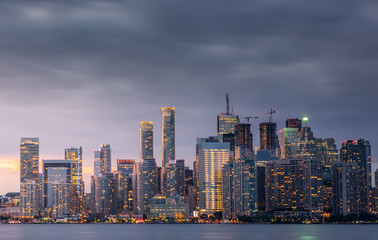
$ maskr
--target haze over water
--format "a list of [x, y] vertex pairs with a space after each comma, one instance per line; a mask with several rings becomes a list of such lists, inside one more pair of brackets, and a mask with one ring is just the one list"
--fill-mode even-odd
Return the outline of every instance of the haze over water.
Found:
[[275, 225], [262, 225], [256, 224], [234, 225], [217, 224], [211, 225], [149, 225], [104, 224], [56, 225], [10, 225], [0, 225], [0, 239], [8, 239], [17, 240], [21, 239], [36, 240], [61, 240], [81, 239], [79, 240], [122, 239], [142, 240], [157, 239], [171, 240], [182, 239], [198, 240], [201, 239], [230, 239], [245, 240], [249, 239], [260, 240], [269, 239], [292, 240], [309, 240], [362, 239], [364, 240], [377, 239], [378, 233], [378, 226], [374, 224], [358, 225], [350, 225], [346, 224], [334, 225]]

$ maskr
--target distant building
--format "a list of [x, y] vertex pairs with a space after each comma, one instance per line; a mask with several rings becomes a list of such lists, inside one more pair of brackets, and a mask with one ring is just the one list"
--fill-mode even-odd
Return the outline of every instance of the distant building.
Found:
[[34, 180], [26, 180], [23, 182], [21, 182], [20, 195], [20, 204], [21, 216], [24, 218], [32, 218], [36, 215], [39, 215], [39, 192], [40, 194], [38, 182], [37, 184]]
[[53, 219], [57, 219], [58, 217], [72, 213], [71, 202], [73, 201], [70, 199], [71, 195], [71, 184], [64, 181], [55, 181], [51, 186], [51, 215]]
[[173, 107], [163, 107], [165, 108], [161, 108], [162, 120], [162, 166], [165, 166], [171, 160], [175, 160], [175, 108]]
[[140, 124], [140, 159], [149, 159], [153, 158], [153, 124], [152, 122], [142, 121]]
[[239, 117], [236, 115], [235, 115], [229, 111], [229, 98], [227, 93], [226, 96], [226, 113], [222, 113], [217, 116], [217, 133], [218, 135], [223, 134], [233, 134], [235, 129], [235, 125], [239, 123]]
[[156, 164], [155, 159], [143, 159], [142, 162], [136, 164], [136, 173], [134, 176], [133, 182], [135, 182], [134, 199], [134, 210], [136, 214], [142, 215], [147, 213], [147, 207], [149, 203], [150, 205], [151, 198], [157, 194], [157, 168]]
[[37, 182], [38, 182], [39, 164], [39, 138], [21, 138], [20, 149], [20, 182], [22, 183], [26, 181], [24, 180], [31, 180]]
[[227, 161], [229, 157], [230, 153], [230, 147], [229, 143], [217, 142], [213, 142], [211, 138], [197, 138], [197, 147], [196, 147], [198, 156], [199, 176], [198, 180], [199, 182], [199, 207], [202, 212], [213, 212], [222, 211], [222, 167]]
[[358, 166], [358, 199], [360, 211], [359, 210], [360, 214], [367, 213], [371, 213], [371, 194], [372, 196], [371, 187], [371, 149], [369, 141], [360, 139], [356, 140], [348, 140], [343, 142], [340, 152], [340, 161], [351, 163], [356, 163]]
[[298, 132], [298, 128], [284, 128], [279, 131], [280, 139], [280, 159], [288, 159], [295, 158], [297, 155], [297, 146]]
[[339, 161], [341, 162], [335, 162], [332, 164], [333, 188], [332, 214], [336, 215], [359, 214], [358, 191], [358, 165], [355, 163], [350, 163]]
[[268, 162], [266, 164], [266, 211], [287, 210], [307, 210], [311, 212], [313, 216], [320, 216], [323, 212], [323, 191], [322, 168], [321, 160], [307, 160], [291, 159], [289, 160], [279, 160]]
[[165, 167], [170, 161], [175, 160], [175, 107], [165, 107], [161, 108], [162, 126], [162, 157], [161, 182], [161, 189], [159, 190], [164, 196], [167, 186], [166, 171]]
[[[67, 184], [69, 187], [72, 183], [72, 160], [43, 160], [43, 175], [42, 194], [43, 192], [42, 199], [42, 206], [46, 209], [51, 217], [52, 210], [56, 208], [57, 201], [54, 202], [53, 200], [55, 192], [54, 192], [57, 188], [54, 186], [57, 184]], [[66, 196], [65, 199], [70, 199], [70, 196]], [[64, 192], [68, 194], [70, 192]]]
[[135, 166], [135, 160], [133, 159], [118, 159], [117, 162], [117, 171], [123, 174], [120, 174], [116, 175], [117, 192], [118, 202], [118, 211], [126, 212], [129, 213], [133, 211], [133, 182], [132, 182]]
[[374, 202], [374, 212], [372, 213], [377, 214], [378, 214], [378, 169], [376, 169], [375, 174], [375, 187], [373, 189], [374, 193], [373, 195], [374, 199], [373, 204]]
[[260, 150], [277, 150], [277, 148], [279, 148], [277, 132], [277, 124], [274, 122], [263, 122], [259, 124], [260, 136]]
[[116, 200], [115, 183], [116, 181], [113, 173], [103, 173], [98, 177], [93, 177], [94, 185], [94, 192], [92, 192], [94, 200], [94, 212], [98, 215], [106, 216], [111, 214], [115, 214], [117, 206]]
[[20, 193], [21, 191], [20, 199], [21, 205], [20, 210], [22, 217], [32, 217], [39, 214], [40, 206], [40, 197], [41, 193], [39, 189], [39, 138], [21, 138], [20, 147]]
[[82, 168], [82, 147], [78, 147], [80, 148], [69, 148], [65, 149], [65, 159], [68, 160], [72, 160], [72, 177], [71, 198], [71, 202], [70, 206], [72, 211], [74, 214], [83, 212], [84, 208], [84, 188]]
[[300, 133], [302, 126], [302, 122], [301, 120], [297, 118], [293, 119], [288, 118], [286, 121], [286, 128], [295, 128], [299, 131], [297, 132]]
[[99, 151], [100, 153], [100, 173], [102, 174], [107, 173], [111, 173], [111, 151], [110, 144], [102, 144], [100, 147]]
[[171, 197], [166, 197], [158, 195], [151, 199], [151, 203], [148, 206], [148, 219], [154, 221], [172, 221], [181, 222], [189, 219], [189, 205], [185, 201], [185, 196], [178, 195]]
[[94, 175], [95, 177], [99, 177], [101, 172], [101, 152], [99, 151], [94, 151]]
[[261, 211], [265, 211], [266, 207], [266, 166], [265, 168], [266, 161], [256, 161], [255, 166], [256, 173], [255, 174], [255, 184], [256, 202], [257, 210]]
[[252, 149], [252, 137], [250, 129], [251, 124], [248, 123], [244, 124], [237, 124], [235, 127], [235, 158], [223, 165], [223, 172], [222, 176], [223, 180], [223, 211], [225, 214], [224, 218], [231, 218], [235, 219], [239, 216], [248, 215], [252, 215], [252, 212], [256, 209], [255, 194], [255, 162]]
[[171, 160], [165, 167], [166, 188], [164, 192], [165, 192], [167, 197], [172, 197], [176, 195], [179, 195], [184, 196], [185, 194], [185, 161], [183, 160]]

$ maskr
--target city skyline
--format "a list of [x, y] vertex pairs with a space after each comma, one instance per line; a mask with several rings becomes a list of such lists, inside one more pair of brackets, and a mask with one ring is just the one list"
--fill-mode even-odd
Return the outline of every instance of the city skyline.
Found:
[[139, 160], [139, 125], [142, 120], [154, 122], [154, 155], [157, 165], [161, 164], [161, 107], [175, 107], [175, 147], [176, 159], [185, 159], [186, 165], [191, 167], [195, 156], [196, 137], [216, 136], [216, 115], [226, 111], [225, 94], [230, 93], [230, 110], [241, 117], [259, 116], [258, 120], [250, 119], [254, 146], [259, 146], [259, 122], [268, 122], [268, 115], [264, 115], [272, 106], [276, 111], [272, 120], [277, 123], [277, 132], [284, 127], [286, 118], [309, 115], [309, 125], [317, 138], [335, 137], [338, 150], [344, 140], [363, 138], [369, 141], [372, 147], [372, 169], [376, 169], [378, 152], [376, 97], [375, 93], [378, 88], [376, 25], [376, 4], [369, 1], [343, 3], [342, 11], [336, 3], [290, 1], [283, 4], [279, 1], [260, 3], [247, 2], [237, 5], [225, 1], [209, 2], [192, 1], [183, 3], [167, 1], [151, 2], [145, 5], [138, 2], [108, 3], [96, 1], [83, 1], [77, 4], [71, 1], [17, 2], [7, 0], [0, 2], [0, 24], [1, 34], [0, 47], [3, 51], [0, 60], [1, 77], [0, 100], [2, 135], [0, 142], [0, 194], [19, 190], [19, 146], [21, 137], [39, 137], [39, 164], [41, 169], [43, 159], [64, 159], [64, 149], [83, 147], [83, 174], [87, 193], [93, 171], [93, 153], [102, 144], [110, 144], [112, 151], [112, 165], [114, 170], [118, 158]]
[[[92, 157], [88, 159], [83, 159], [83, 177], [85, 184], [85, 192], [88, 192], [90, 187], [90, 177], [94, 172], [94, 157], [93, 153], [99, 149], [95, 149], [91, 151]], [[260, 147], [259, 123], [264, 122], [268, 122], [269, 117], [264, 113], [263, 113], [262, 117], [268, 118], [266, 120], [248, 120], [252, 123], [251, 129], [253, 129], [253, 147]], [[132, 150], [139, 152], [137, 157], [134, 158], [129, 155], [120, 157], [115, 157], [113, 154], [113, 148], [112, 150], [111, 161], [112, 165], [111, 170], [116, 172], [117, 168], [117, 159], [122, 159], [124, 158], [133, 159], [137, 162], [141, 161], [140, 156], [140, 142], [137, 150]], [[48, 156], [56, 156], [51, 158], [43, 158], [42, 156], [47, 156], [49, 155], [40, 151], [39, 154], [39, 168], [41, 172], [42, 168], [42, 160], [49, 159], [64, 159], [65, 151], [69, 148], [73, 148], [68, 146], [61, 150], [63, 151], [62, 155], [57, 154]], [[192, 160], [195, 159], [195, 153], [193, 153], [193, 159], [177, 158], [175, 159], [185, 159], [187, 163], [186, 165], [193, 169]], [[378, 163], [376, 164], [374, 160], [374, 145], [372, 148], [372, 169], [377, 169]], [[277, 132], [285, 127], [285, 121], [281, 122], [277, 122]], [[215, 130], [208, 136], [216, 136], [216, 123], [217, 117], [215, 115], [214, 124]], [[158, 145], [155, 144], [153, 147], [154, 151], [158, 152], [161, 147], [158, 141]], [[340, 149], [343, 142], [350, 139], [344, 139], [339, 143], [336, 141], [337, 148]], [[315, 137], [331, 137], [333, 136], [318, 136], [319, 129], [315, 129]], [[161, 159], [157, 158], [157, 165], [161, 167]], [[240, 119], [241, 123], [248, 121], [246, 120]], [[16, 159], [18, 164], [20, 164], [20, 158]], [[158, 136], [154, 135], [155, 143]], [[309, 126], [312, 126], [312, 121], [310, 120]], [[41, 141], [40, 137], [36, 137], [39, 139], [39, 145]], [[139, 130], [139, 124], [135, 127]], [[226, 101], [224, 101], [224, 108], [226, 105]], [[19, 168], [13, 168], [18, 171], [19, 171]], [[297, 117], [301, 119], [301, 116], [294, 116]], [[276, 122], [275, 117], [272, 121]], [[34, 138], [32, 137], [22, 137], [25, 138]], [[85, 153], [85, 149], [81, 150]], [[192, 149], [195, 145], [195, 142], [192, 147]], [[40, 144], [38, 148], [41, 148]], [[6, 191], [9, 192], [14, 192], [12, 191]], [[314, 128], [312, 127], [312, 128], [314, 132]], [[200, 135], [199, 137], [204, 137]], [[311, 116], [308, 118], [311, 119]], [[358, 139], [356, 138], [351, 140]], [[2, 193], [5, 194], [6, 192]], [[1, 190], [1, 184], [0, 187]]]

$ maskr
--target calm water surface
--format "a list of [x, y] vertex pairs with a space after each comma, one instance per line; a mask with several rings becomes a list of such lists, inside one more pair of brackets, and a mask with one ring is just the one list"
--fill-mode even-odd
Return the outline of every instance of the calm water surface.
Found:
[[39, 225], [10, 225], [0, 224], [0, 239], [35, 240], [58, 240], [62, 239], [67, 240], [75, 239], [86, 240], [109, 240], [116, 239], [145, 240], [154, 239], [171, 240], [186, 239], [190, 240], [209, 239], [235, 239], [239, 240], [254, 239], [305, 240], [332, 240], [339, 239], [350, 240], [348, 239], [374, 240], [378, 239], [378, 225], [259, 225], [255, 224], [249, 225], [232, 225], [228, 224], [208, 225], [124, 225], [107, 224], [57, 225], [53, 224]]

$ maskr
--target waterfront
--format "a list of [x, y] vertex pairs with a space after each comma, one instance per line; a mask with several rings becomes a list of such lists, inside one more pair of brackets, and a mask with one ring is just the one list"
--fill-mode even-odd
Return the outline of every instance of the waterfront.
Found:
[[177, 239], [235, 239], [241, 240], [248, 239], [262, 240], [269, 239], [292, 240], [329, 240], [341, 239], [345, 240], [352, 239], [377, 239], [378, 231], [378, 226], [374, 224], [362, 224], [358, 225], [340, 224], [335, 225], [331, 224], [311, 225], [298, 224], [286, 225], [282, 224], [278, 225], [266, 224], [268, 225], [250, 224], [237, 225], [229, 224], [189, 225], [172, 224], [174, 225], [158, 225], [142, 224], [138, 225], [120, 224], [64, 224], [60, 225], [54, 224], [34, 225], [36, 224], [24, 225], [17, 225], [4, 224], [0, 226], [0, 239], [24, 240], [25, 239], [31, 240], [64, 239], [96, 240], [104, 239], [108, 240], [115, 239], [130, 239], [134, 240], [145, 239], [162, 239], [166, 240]]

